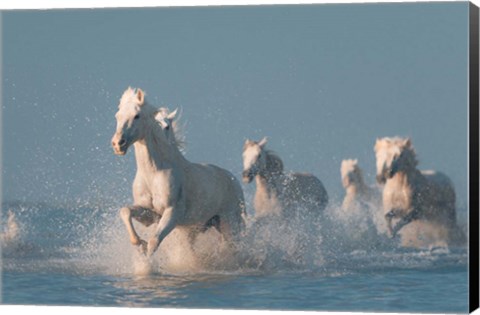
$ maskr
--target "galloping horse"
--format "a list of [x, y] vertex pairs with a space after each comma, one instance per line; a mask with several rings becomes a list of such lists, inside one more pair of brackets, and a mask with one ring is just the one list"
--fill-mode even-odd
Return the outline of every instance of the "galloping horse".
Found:
[[455, 201], [456, 197], [452, 182], [446, 175], [435, 171], [421, 171], [417, 169], [417, 161], [415, 152], [410, 139], [396, 138], [377, 139], [374, 149], [376, 154], [377, 166], [377, 180], [380, 184], [384, 184], [383, 195], [383, 205], [384, 213], [390, 235], [394, 237], [400, 230], [409, 224], [415, 222], [420, 224], [420, 231], [428, 231], [433, 234], [435, 239], [440, 239], [444, 242], [449, 243], [460, 236], [456, 221]]
[[348, 159], [342, 161], [341, 166], [341, 172], [342, 184], [345, 189], [346, 193], [342, 204], [342, 208], [346, 210], [354, 208], [357, 208], [362, 205], [371, 203], [374, 198], [374, 192], [372, 188], [365, 184], [362, 171], [358, 165], [358, 160]]
[[294, 209], [303, 208], [307, 210], [311, 214], [319, 214], [326, 206], [328, 202], [328, 195], [323, 185], [320, 180], [311, 174], [305, 174], [297, 173], [285, 174], [283, 171], [283, 163], [279, 156], [269, 150], [264, 149], [268, 140], [265, 138], [258, 142], [246, 140], [243, 150], [243, 182], [250, 183], [255, 177], [256, 181], [256, 191], [254, 199], [254, 205], [256, 216], [277, 215], [287, 218]]
[[[137, 170], [133, 185], [133, 205], [121, 208], [120, 215], [126, 227], [132, 244], [141, 247], [142, 251], [149, 256], [154, 253], [164, 238], [176, 227], [185, 228], [196, 231], [210, 225], [215, 226], [227, 241], [233, 241], [240, 233], [244, 225], [243, 217], [245, 210], [243, 192], [238, 181], [230, 172], [213, 165], [190, 163], [179, 150], [179, 144], [175, 136], [174, 122], [176, 111], [171, 113], [166, 109], [157, 110], [146, 102], [144, 92], [140, 89], [135, 90], [129, 87], [122, 95], [116, 116], [117, 126], [112, 139], [112, 146], [116, 155], [125, 155], [129, 147], [133, 144], [135, 151]], [[133, 227], [132, 218], [147, 226], [155, 224], [155, 232], [148, 242], [141, 239]]]
[[16, 240], [19, 234], [19, 230], [20, 230], [16, 220], [15, 215], [12, 210], [8, 210], [8, 217], [5, 224], [4, 231], [0, 233], [0, 243], [2, 243], [6, 244], [9, 242]]

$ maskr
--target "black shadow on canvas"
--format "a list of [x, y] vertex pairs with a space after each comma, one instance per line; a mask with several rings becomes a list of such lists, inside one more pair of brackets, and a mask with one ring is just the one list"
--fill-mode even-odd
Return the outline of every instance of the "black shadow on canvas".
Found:
[[470, 13], [469, 33], [470, 39], [469, 46], [470, 54], [469, 63], [470, 69], [469, 76], [470, 84], [469, 95], [470, 111], [469, 115], [470, 129], [470, 194], [469, 198], [470, 206], [470, 226], [469, 230], [470, 236], [469, 269], [470, 285], [470, 297], [469, 304], [471, 313], [479, 307], [479, 229], [478, 225], [479, 219], [479, 177], [479, 87], [479, 9], [472, 3], [470, 3]]

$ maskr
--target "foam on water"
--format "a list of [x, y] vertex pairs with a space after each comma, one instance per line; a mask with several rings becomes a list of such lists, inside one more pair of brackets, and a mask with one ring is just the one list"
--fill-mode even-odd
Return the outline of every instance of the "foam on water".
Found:
[[[166, 238], [152, 258], [145, 258], [137, 249], [129, 243], [126, 231], [118, 215], [118, 206], [98, 204], [61, 207], [53, 207], [43, 204], [32, 205], [17, 203], [3, 206], [12, 211], [16, 217], [18, 236], [10, 240], [2, 239], [3, 267], [9, 270], [59, 270], [74, 273], [147, 276], [153, 274], [166, 274], [231, 273], [238, 274], [292, 272], [315, 272], [331, 275], [383, 268], [429, 268], [441, 266], [463, 266], [467, 264], [467, 253], [465, 248], [446, 248], [407, 249], [401, 247], [398, 239], [388, 239], [380, 210], [370, 207], [356, 211], [346, 211], [335, 205], [330, 205], [319, 219], [303, 215], [286, 220], [265, 217], [259, 219], [249, 216], [246, 229], [240, 240], [232, 246], [226, 243], [218, 232], [212, 228], [197, 236], [194, 243], [190, 244], [185, 230], [176, 229]], [[142, 238], [147, 239], [152, 230], [135, 223]], [[2, 220], [2, 229], [8, 231], [6, 225]]]

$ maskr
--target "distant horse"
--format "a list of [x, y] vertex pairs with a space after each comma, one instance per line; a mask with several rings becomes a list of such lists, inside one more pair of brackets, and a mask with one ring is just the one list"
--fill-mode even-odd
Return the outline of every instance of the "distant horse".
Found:
[[255, 177], [256, 183], [256, 191], [254, 199], [254, 205], [256, 216], [275, 215], [282, 216], [288, 218], [291, 213], [294, 209], [305, 208], [310, 214], [318, 214], [327, 206], [328, 200], [328, 195], [323, 185], [320, 180], [311, 174], [303, 174], [297, 173], [285, 174], [283, 171], [283, 163], [279, 156], [265, 148], [267, 142], [266, 137], [259, 142], [246, 140], [243, 150], [243, 182], [250, 183]]
[[365, 184], [362, 171], [358, 165], [358, 160], [348, 159], [342, 161], [341, 166], [341, 174], [342, 184], [345, 189], [346, 193], [342, 204], [342, 208], [346, 210], [351, 209], [356, 209], [363, 206], [371, 204], [374, 200], [375, 191], [372, 188]]
[[10, 210], [8, 212], [8, 217], [6, 222], [4, 231], [0, 234], [0, 242], [2, 243], [6, 243], [10, 242], [14, 240], [18, 237], [19, 232], [19, 228], [17, 222], [15, 218], [15, 214]]
[[[384, 184], [383, 193], [383, 207], [389, 233], [393, 237], [401, 230], [410, 224], [416, 225], [420, 234], [424, 233], [423, 238], [448, 243], [455, 242], [462, 238], [456, 223], [455, 201], [456, 197], [452, 182], [447, 176], [439, 172], [431, 171], [420, 171], [416, 168], [418, 163], [416, 158], [416, 154], [410, 139], [396, 138], [377, 139], [374, 149], [376, 154], [377, 172], [377, 180], [380, 184]], [[416, 246], [415, 240], [410, 239], [411, 244], [403, 244]]]
[[[175, 136], [178, 126], [174, 122], [176, 111], [171, 113], [166, 109], [157, 110], [146, 102], [144, 92], [140, 89], [128, 88], [121, 98], [118, 111], [115, 116], [117, 121], [116, 131], [112, 139], [112, 146], [116, 155], [125, 155], [129, 147], [133, 144], [135, 151], [137, 170], [133, 186], [134, 205], [121, 208], [120, 215], [126, 227], [132, 244], [140, 246], [143, 252], [149, 256], [154, 253], [164, 238], [175, 228], [186, 228], [192, 232], [210, 226], [215, 226], [228, 242], [238, 236], [244, 225], [243, 215], [245, 211], [243, 192], [238, 181], [230, 172], [213, 165], [190, 163], [179, 150], [179, 144]], [[155, 232], [148, 242], [141, 239], [133, 227], [132, 218], [147, 226], [155, 224]]]

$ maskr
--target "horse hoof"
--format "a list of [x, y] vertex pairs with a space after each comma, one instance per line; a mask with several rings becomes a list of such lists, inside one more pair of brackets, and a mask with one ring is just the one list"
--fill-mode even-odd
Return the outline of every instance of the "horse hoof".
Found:
[[391, 239], [393, 239], [397, 238], [398, 234], [396, 233], [389, 233], [388, 237]]
[[139, 240], [138, 246], [137, 249], [140, 254], [144, 256], [147, 256], [147, 242], [143, 240]]
[[142, 240], [138, 238], [134, 239], [132, 239], [134, 238], [130, 239], [131, 244], [135, 246], [141, 245], [141, 242]]

